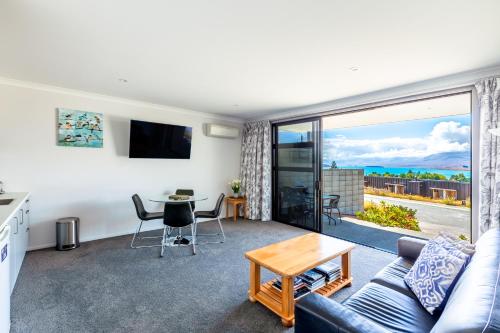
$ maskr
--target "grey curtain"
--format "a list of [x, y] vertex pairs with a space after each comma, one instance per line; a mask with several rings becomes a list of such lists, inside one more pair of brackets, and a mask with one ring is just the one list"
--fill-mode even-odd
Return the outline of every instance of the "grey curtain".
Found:
[[261, 121], [244, 124], [243, 133], [240, 172], [240, 176], [242, 183], [242, 189], [247, 198], [247, 212], [249, 219], [267, 221], [271, 220], [271, 125], [269, 121]]
[[500, 77], [486, 79], [478, 82], [475, 86], [477, 92], [480, 112], [481, 125], [480, 132], [480, 229], [481, 233], [495, 227], [499, 227], [500, 213], [500, 152], [498, 151], [500, 147], [500, 137], [489, 134], [488, 129], [500, 127]]

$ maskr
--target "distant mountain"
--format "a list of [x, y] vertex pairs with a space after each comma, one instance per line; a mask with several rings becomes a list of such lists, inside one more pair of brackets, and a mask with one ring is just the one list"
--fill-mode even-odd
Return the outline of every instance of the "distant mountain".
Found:
[[[400, 157], [392, 158], [388, 159], [382, 158], [360, 159], [347, 161], [337, 160], [337, 165], [344, 166], [358, 166], [377, 165], [387, 167], [407, 167], [437, 169], [468, 170], [470, 170], [470, 151], [464, 152], [448, 152], [430, 155], [422, 158]], [[323, 165], [326, 167], [331, 165], [331, 161], [324, 161]]]
[[[470, 169], [470, 158], [471, 160], [470, 152], [465, 151], [463, 152], [456, 152], [442, 153], [430, 155], [423, 158], [418, 159], [414, 159], [410, 161], [405, 159], [401, 161], [397, 165], [404, 167], [408, 167], [438, 169], [468, 170]], [[394, 161], [391, 161], [392, 166], [395, 166]]]

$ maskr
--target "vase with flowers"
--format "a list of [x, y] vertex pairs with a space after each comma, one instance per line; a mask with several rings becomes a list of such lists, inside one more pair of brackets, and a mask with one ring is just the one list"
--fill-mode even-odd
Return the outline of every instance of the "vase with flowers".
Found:
[[239, 179], [233, 179], [229, 184], [231, 188], [233, 193], [233, 197], [237, 198], [238, 196], [239, 198], [239, 193], [241, 189], [241, 180]]

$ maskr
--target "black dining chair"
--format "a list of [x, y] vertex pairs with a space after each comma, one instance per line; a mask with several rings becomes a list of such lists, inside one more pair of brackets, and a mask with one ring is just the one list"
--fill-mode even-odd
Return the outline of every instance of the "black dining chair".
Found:
[[140, 240], [147, 239], [162, 238], [162, 236], [140, 236], [140, 234], [143, 222], [146, 221], [156, 220], [163, 219], [163, 212], [147, 212], [145, 209], [142, 201], [138, 194], [133, 194], [132, 198], [136, 211], [138, 217], [140, 222], [133, 236], [130, 247], [135, 249], [136, 248], [145, 248], [156, 247], [161, 246], [161, 244], [151, 245], [146, 245], [136, 246], [135, 243], [136, 239]]
[[342, 223], [342, 216], [340, 211], [338, 207], [340, 199], [340, 195], [330, 195], [329, 201], [328, 205], [324, 206], [323, 207], [323, 214], [327, 216], [329, 225], [331, 224], [331, 220], [334, 220], [336, 226], [337, 220], [334, 216], [334, 211], [336, 211], [337, 212], [340, 223]]
[[[213, 210], [209, 211], [195, 211], [194, 215], [195, 217], [195, 233], [199, 236], [220, 236], [222, 237], [220, 242], [206, 242], [203, 244], [214, 243], [223, 243], [225, 240], [225, 236], [222, 225], [220, 219], [221, 210], [225, 195], [221, 193]], [[220, 233], [208, 234], [197, 234], [197, 227], [199, 218], [204, 218], [217, 219], [220, 229]]]
[[[177, 195], [185, 195], [194, 196], [194, 190], [192, 189], [177, 189], [175, 193]], [[195, 210], [195, 202], [193, 201], [191, 201], [190, 204], [193, 211]]]
[[[165, 247], [172, 246], [190, 245], [188, 244], [184, 244], [182, 234], [182, 228], [191, 225], [191, 230], [192, 238], [191, 242], [193, 255], [197, 254], [195, 246], [196, 240], [196, 236], [194, 215], [190, 205], [188, 202], [167, 202], [164, 209], [163, 220], [164, 226], [160, 257], [163, 257]], [[174, 239], [171, 235], [174, 229], [178, 229], [178, 232]]]

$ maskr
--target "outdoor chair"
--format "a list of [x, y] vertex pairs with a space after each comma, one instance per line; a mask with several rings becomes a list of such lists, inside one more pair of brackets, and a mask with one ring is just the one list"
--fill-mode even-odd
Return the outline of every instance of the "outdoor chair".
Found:
[[323, 206], [323, 213], [328, 219], [328, 223], [330, 226], [332, 219], [337, 225], [337, 220], [334, 216], [335, 211], [336, 212], [338, 216], [340, 223], [342, 223], [342, 216], [340, 211], [338, 207], [340, 199], [340, 195], [331, 195], [329, 199], [328, 205]]

